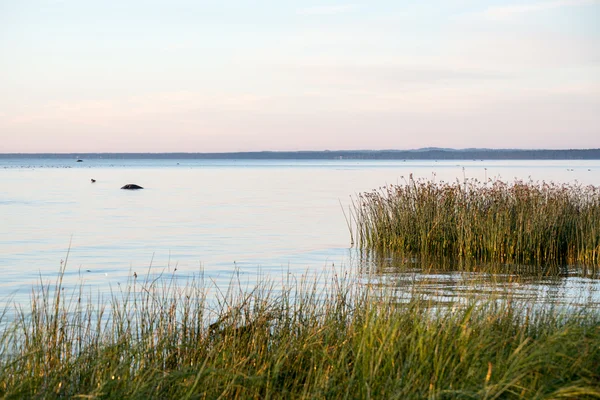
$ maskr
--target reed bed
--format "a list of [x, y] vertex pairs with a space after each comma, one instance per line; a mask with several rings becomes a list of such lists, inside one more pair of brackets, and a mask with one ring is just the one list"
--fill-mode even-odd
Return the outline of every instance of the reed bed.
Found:
[[452, 307], [441, 307], [414, 297], [403, 303], [375, 285], [363, 284], [348, 276], [333, 275], [325, 286], [309, 279], [263, 282], [246, 290], [234, 284], [214, 301], [207, 301], [208, 287], [200, 280], [187, 280], [181, 285], [176, 278], [134, 281], [103, 299], [83, 301], [83, 288], [65, 290], [60, 279], [54, 284], [41, 285], [32, 291], [30, 308], [18, 310], [18, 318], [0, 322], [0, 397], [8, 399], [25, 398], [161, 398], [193, 399], [240, 398], [424, 398], [439, 399], [600, 398], [600, 314], [591, 306], [566, 313], [550, 305], [538, 310], [505, 297], [489, 298], [483, 302], [468, 298]]
[[353, 205], [352, 214], [355, 221], [359, 245], [364, 249], [382, 253], [408, 254], [421, 258], [443, 258], [457, 260], [467, 266], [470, 262], [527, 265], [580, 265], [596, 268], [600, 265], [600, 189], [594, 186], [516, 181], [511, 184], [500, 181], [481, 182], [466, 179], [462, 182], [447, 183], [413, 179], [412, 174], [405, 184], [387, 186], [359, 195]]

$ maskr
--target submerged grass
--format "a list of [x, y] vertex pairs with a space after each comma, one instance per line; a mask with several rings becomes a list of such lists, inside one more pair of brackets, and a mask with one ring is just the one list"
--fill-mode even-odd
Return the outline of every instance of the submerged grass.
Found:
[[473, 180], [451, 183], [414, 180], [411, 175], [404, 185], [390, 185], [359, 196], [353, 207], [353, 216], [356, 221], [359, 245], [364, 249], [384, 253], [390, 252], [408, 254], [422, 258], [448, 258], [458, 260], [463, 264], [471, 262], [490, 263], [506, 263], [532, 265], [556, 265], [577, 264], [595, 268], [600, 266], [600, 188], [573, 184], [536, 183], [519, 181], [509, 184], [499, 181], [483, 183]]
[[60, 280], [54, 285], [41, 285], [32, 292], [30, 309], [21, 309], [15, 321], [0, 321], [0, 397], [5, 398], [424, 398], [438, 399], [459, 398], [487, 399], [504, 398], [600, 398], [600, 317], [595, 307], [566, 313], [550, 306], [538, 309], [500, 297], [481, 302], [469, 297], [454, 307], [441, 307], [417, 297], [403, 302], [375, 285], [361, 284], [353, 277], [333, 275], [324, 286], [308, 279], [273, 283], [265, 281], [246, 291], [234, 284], [214, 301], [207, 301], [208, 287], [200, 280], [187, 281], [182, 285], [175, 279], [134, 281], [105, 300], [84, 301], [82, 287], [67, 296]]

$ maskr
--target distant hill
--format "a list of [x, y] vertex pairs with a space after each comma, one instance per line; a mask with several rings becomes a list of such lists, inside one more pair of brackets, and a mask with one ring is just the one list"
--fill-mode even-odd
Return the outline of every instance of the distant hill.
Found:
[[288, 159], [301, 160], [352, 159], [375, 160], [600, 160], [600, 149], [574, 149], [554, 150], [542, 149], [536, 150], [514, 149], [472, 149], [423, 148], [412, 150], [336, 150], [314, 151], [271, 151], [249, 152], [211, 153], [34, 153], [0, 153], [0, 158], [26, 158], [83, 159], [235, 159], [246, 160], [250, 159], [265, 160], [271, 159], [282, 160]]

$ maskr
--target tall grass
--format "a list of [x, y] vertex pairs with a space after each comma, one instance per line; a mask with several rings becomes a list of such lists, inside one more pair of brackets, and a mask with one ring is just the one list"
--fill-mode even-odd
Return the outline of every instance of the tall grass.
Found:
[[492, 298], [480, 303], [472, 298], [448, 308], [416, 298], [403, 302], [372, 285], [359, 285], [353, 277], [333, 276], [325, 287], [309, 280], [289, 279], [276, 285], [265, 281], [246, 291], [234, 284], [214, 302], [206, 300], [208, 287], [199, 279], [180, 284], [177, 279], [133, 281], [104, 300], [84, 301], [82, 287], [67, 292], [61, 283], [41, 285], [32, 292], [30, 308], [20, 310], [18, 319], [0, 323], [0, 398], [245, 398], [484, 398], [600, 398], [600, 317], [595, 307], [568, 313], [549, 307], [537, 309], [507, 299]]
[[517, 181], [511, 184], [499, 181], [484, 183], [473, 180], [451, 183], [438, 183], [422, 180], [414, 180], [411, 176], [405, 185], [391, 185], [358, 196], [353, 208], [353, 216], [356, 222], [359, 244], [362, 248], [382, 252], [396, 252], [423, 257], [451, 258], [463, 261], [474, 261], [486, 263], [507, 263], [540, 265], [579, 264], [596, 267], [600, 265], [600, 191], [598, 187], [573, 184], [540, 183]]

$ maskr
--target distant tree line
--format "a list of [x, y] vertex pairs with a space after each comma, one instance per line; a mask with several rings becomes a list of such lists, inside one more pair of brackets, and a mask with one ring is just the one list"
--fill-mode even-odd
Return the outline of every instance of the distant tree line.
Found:
[[12, 158], [91, 159], [232, 159], [248, 160], [252, 159], [263, 160], [329, 160], [334, 159], [379, 160], [591, 160], [600, 159], [600, 149], [569, 149], [553, 150], [543, 149], [535, 150], [513, 149], [449, 149], [428, 148], [413, 150], [356, 150], [314, 151], [271, 151], [249, 152], [209, 153], [0, 153], [0, 158]]

